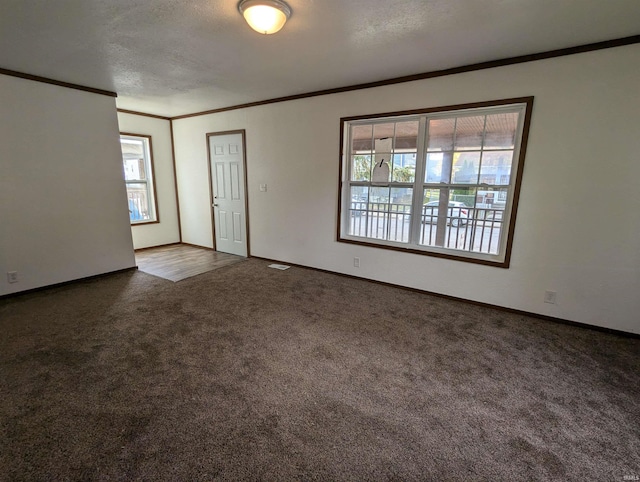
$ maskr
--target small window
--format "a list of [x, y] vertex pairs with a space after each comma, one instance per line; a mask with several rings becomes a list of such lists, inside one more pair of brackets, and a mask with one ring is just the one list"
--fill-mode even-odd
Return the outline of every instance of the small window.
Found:
[[355, 117], [341, 119], [343, 136], [340, 195], [339, 241], [349, 242], [508, 267], [527, 133], [533, 98], [523, 98], [402, 113]]
[[130, 219], [131, 224], [138, 224], [158, 222], [158, 215], [154, 188], [153, 165], [151, 154], [151, 137], [142, 135], [122, 134], [120, 138]]

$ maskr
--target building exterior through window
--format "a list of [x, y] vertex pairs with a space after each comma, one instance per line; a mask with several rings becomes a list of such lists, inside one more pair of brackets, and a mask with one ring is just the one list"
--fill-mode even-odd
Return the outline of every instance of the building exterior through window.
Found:
[[120, 139], [121, 145], [125, 180], [127, 193], [130, 220], [131, 224], [139, 224], [159, 221], [156, 205], [151, 152], [151, 137], [147, 136], [128, 134], [122, 134]]
[[343, 133], [339, 241], [363, 244], [508, 267], [527, 133], [533, 98], [522, 98], [471, 105], [448, 107], [408, 113], [382, 114], [341, 119]]

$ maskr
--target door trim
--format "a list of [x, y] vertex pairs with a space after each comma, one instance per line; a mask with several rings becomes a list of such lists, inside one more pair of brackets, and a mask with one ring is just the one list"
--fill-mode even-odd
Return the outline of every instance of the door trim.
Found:
[[212, 241], [213, 249], [217, 251], [216, 241], [215, 220], [213, 205], [214, 200], [213, 195], [213, 186], [211, 162], [210, 137], [237, 134], [241, 134], [243, 154], [242, 159], [243, 164], [245, 216], [245, 226], [247, 250], [247, 258], [251, 257], [249, 223], [249, 208], [248, 197], [247, 166], [246, 143], [246, 129], [237, 130], [221, 131], [206, 133], [206, 141], [208, 165], [209, 195], [209, 207], [211, 216], [212, 232]]

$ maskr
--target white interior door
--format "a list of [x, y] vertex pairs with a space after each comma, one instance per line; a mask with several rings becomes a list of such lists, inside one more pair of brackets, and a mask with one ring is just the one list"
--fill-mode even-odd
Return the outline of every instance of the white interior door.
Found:
[[247, 242], [246, 219], [245, 177], [244, 166], [243, 133], [232, 133], [219, 135], [213, 134], [209, 136], [210, 167], [212, 194], [213, 218], [216, 250], [246, 257], [248, 253]]

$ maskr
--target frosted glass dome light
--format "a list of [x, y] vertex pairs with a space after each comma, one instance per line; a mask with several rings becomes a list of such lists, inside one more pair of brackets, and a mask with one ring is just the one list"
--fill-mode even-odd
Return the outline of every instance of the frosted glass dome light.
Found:
[[238, 5], [238, 9], [252, 29], [263, 34], [272, 34], [278, 32], [284, 25], [291, 15], [291, 9], [287, 4], [280, 0], [242, 0]]

